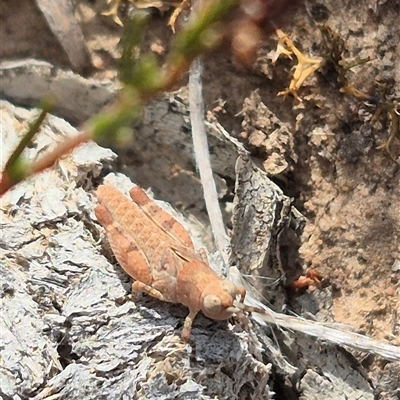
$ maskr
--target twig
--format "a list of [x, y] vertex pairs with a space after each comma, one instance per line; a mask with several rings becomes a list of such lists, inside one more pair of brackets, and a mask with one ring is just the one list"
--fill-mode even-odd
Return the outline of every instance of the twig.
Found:
[[50, 0], [35, 0], [37, 6], [43, 14], [51, 30], [63, 48], [71, 64], [72, 70], [80, 72], [84, 72], [92, 67], [91, 57], [88, 49], [85, 43], [82, 31], [74, 15], [74, 9], [71, 0], [60, 0], [56, 1]]
[[[130, 124], [139, 117], [143, 105], [159, 94], [166, 91], [175, 85], [182, 75], [187, 72], [193, 60], [218, 45], [224, 34], [224, 29], [215, 23], [221, 20], [238, 5], [239, 0], [216, 0], [209, 3], [198, 12], [196, 18], [192, 18], [181, 32], [176, 36], [171, 45], [171, 51], [166, 61], [165, 68], [159, 67], [154, 56], [150, 53], [143, 56], [138, 60], [131, 57], [135, 52], [131, 50], [139, 44], [145, 28], [146, 16], [140, 13], [132, 20], [125, 39], [124, 52], [125, 58], [121, 59], [120, 72], [120, 78], [123, 84], [123, 88], [120, 92], [117, 101], [92, 118], [85, 124], [84, 133], [59, 145], [59, 148], [34, 164], [25, 163], [20, 157], [22, 150], [26, 147], [27, 141], [23, 138], [18, 148], [18, 154], [12, 161], [8, 161], [6, 165], [13, 164], [12, 168], [6, 168], [0, 175], [0, 195], [24, 179], [52, 165], [57, 159], [71, 150], [74, 146], [89, 139], [98, 140], [109, 139], [122, 128]], [[40, 128], [40, 124], [34, 133]], [[204, 40], [205, 35], [208, 39]]]
[[201, 80], [202, 64], [201, 60], [197, 59], [192, 64], [189, 74], [189, 105], [192, 130], [192, 134], [195, 156], [203, 189], [204, 197], [215, 241], [217, 247], [227, 267], [229, 264], [229, 259], [227, 251], [229, 247], [229, 239], [226, 233], [218, 200], [218, 196], [211, 166], [205, 126], [204, 103], [202, 95], [202, 84]]
[[275, 312], [263, 303], [257, 300], [254, 294], [256, 290], [250, 283], [245, 280], [239, 270], [235, 267], [231, 267], [229, 271], [229, 277], [235, 284], [246, 288], [246, 293], [245, 304], [253, 309], [252, 318], [262, 325], [266, 323], [275, 325], [279, 328], [285, 328], [289, 330], [296, 331], [319, 339], [365, 352], [378, 355], [388, 360], [400, 361], [400, 347], [381, 342], [360, 334], [337, 328], [315, 321], [306, 320], [300, 317], [291, 316]]
[[[79, 135], [72, 137], [61, 143], [51, 152], [32, 164], [28, 164], [24, 165], [19, 157], [17, 159], [16, 168], [4, 170], [0, 177], [0, 196], [6, 192], [16, 184], [30, 176], [51, 167], [58, 159], [72, 150], [80, 144], [86, 142], [89, 138], [88, 133], [80, 133]], [[17, 173], [13, 172], [17, 169]]]

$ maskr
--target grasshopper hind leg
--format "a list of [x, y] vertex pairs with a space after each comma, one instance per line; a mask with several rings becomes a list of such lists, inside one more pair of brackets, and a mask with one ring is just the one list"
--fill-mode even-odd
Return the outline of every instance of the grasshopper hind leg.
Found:
[[137, 186], [134, 186], [129, 192], [132, 199], [151, 220], [169, 235], [173, 237], [180, 244], [194, 251], [194, 247], [190, 235], [182, 225], [174, 218], [160, 207], [148, 197], [144, 190]]
[[144, 282], [144, 284], [151, 284], [152, 280], [151, 268], [145, 254], [139, 247], [132, 237], [125, 234], [114, 220], [112, 215], [108, 208], [103, 205], [100, 205], [95, 208], [95, 214], [100, 223], [104, 226], [112, 250], [121, 267], [132, 277], [138, 281]]

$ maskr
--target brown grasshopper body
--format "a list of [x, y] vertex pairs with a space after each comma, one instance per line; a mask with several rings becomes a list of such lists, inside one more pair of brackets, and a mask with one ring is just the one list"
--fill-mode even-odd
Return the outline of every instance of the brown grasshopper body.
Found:
[[188, 233], [180, 223], [154, 203], [143, 190], [136, 186], [131, 189], [130, 194], [133, 202], [129, 201], [123, 194], [113, 187], [108, 185], [101, 185], [96, 192], [100, 205], [95, 208], [96, 217], [106, 230], [108, 239], [115, 256], [121, 266], [135, 281], [132, 286], [133, 290], [143, 292], [161, 300], [174, 303], [180, 303], [188, 307], [190, 312], [185, 321], [182, 337], [185, 342], [189, 339], [192, 321], [200, 310], [208, 317], [215, 320], [221, 320], [228, 319], [233, 313], [241, 311], [234, 304], [238, 295], [242, 304], [246, 293], [244, 287], [236, 287], [233, 283], [219, 277], [200, 256], [196, 254], [192, 241]]

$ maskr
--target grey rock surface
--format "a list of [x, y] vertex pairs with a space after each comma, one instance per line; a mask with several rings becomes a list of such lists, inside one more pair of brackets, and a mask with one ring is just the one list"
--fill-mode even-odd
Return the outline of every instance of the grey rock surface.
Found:
[[[96, 203], [91, 190], [103, 167], [113, 162], [115, 154], [92, 143], [88, 143], [78, 148], [69, 156], [59, 161], [56, 166], [21, 183], [2, 197], [1, 245], [2, 315], [2, 363], [0, 369], [1, 390], [4, 394], [11, 397], [43, 399], [54, 396], [67, 399], [115, 399], [132, 398], [155, 399], [220, 399], [247, 398], [250, 394], [255, 398], [269, 399], [272, 392], [268, 384], [272, 364], [262, 362], [257, 351], [253, 349], [251, 336], [234, 325], [209, 321], [202, 317], [197, 318], [193, 328], [194, 346], [182, 343], [179, 336], [180, 328], [187, 311], [182, 307], [159, 302], [143, 295], [133, 300], [128, 297], [129, 286], [127, 276], [109, 261], [110, 255], [102, 245], [103, 230], [95, 221], [93, 210]], [[77, 134], [73, 128], [60, 119], [50, 116], [43, 129], [25, 156], [31, 160], [49, 150], [64, 136]], [[3, 161], [7, 158], [24, 129], [17, 123], [22, 117], [31, 119], [35, 112], [17, 108], [2, 101]], [[132, 185], [127, 178], [110, 175], [107, 180], [127, 189]]]
[[[358, 367], [349, 362], [335, 347], [319, 344], [304, 334], [291, 335], [276, 330], [279, 346], [268, 337], [269, 329], [257, 324], [244, 329], [236, 323], [210, 321], [200, 315], [194, 323], [191, 344], [182, 343], [179, 336], [182, 323], [187, 312], [182, 306], [163, 303], [143, 295], [129, 296], [129, 279], [115, 263], [104, 241], [104, 230], [96, 223], [93, 211], [96, 204], [92, 190], [101, 179], [102, 170], [115, 160], [114, 153], [91, 142], [79, 147], [53, 167], [21, 183], [2, 197], [1, 261], [2, 289], [2, 364], [0, 368], [2, 393], [12, 398], [113, 399], [135, 398], [152, 399], [267, 399], [293, 392], [296, 386], [277, 384], [283, 379], [293, 380], [306, 399], [328, 391], [349, 398], [373, 398], [373, 388]], [[2, 101], [3, 160], [7, 159], [26, 125], [24, 121], [33, 117], [36, 111], [24, 110]], [[40, 134], [24, 156], [32, 160], [50, 150], [67, 135], [73, 135], [77, 132], [63, 120], [49, 116]], [[133, 184], [123, 175], [110, 174], [103, 180], [127, 192]], [[184, 221], [185, 225], [193, 232], [197, 226]]]

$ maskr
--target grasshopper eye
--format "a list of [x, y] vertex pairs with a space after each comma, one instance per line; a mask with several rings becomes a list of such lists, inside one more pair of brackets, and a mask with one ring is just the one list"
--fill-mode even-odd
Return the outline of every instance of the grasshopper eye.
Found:
[[237, 291], [238, 291], [236, 285], [233, 283], [229, 281], [225, 280], [222, 284], [222, 287], [225, 293], [232, 297], [236, 297]]
[[218, 296], [210, 294], [205, 297], [203, 303], [203, 310], [206, 314], [211, 316], [214, 315], [218, 315], [222, 311], [222, 307], [221, 300]]

